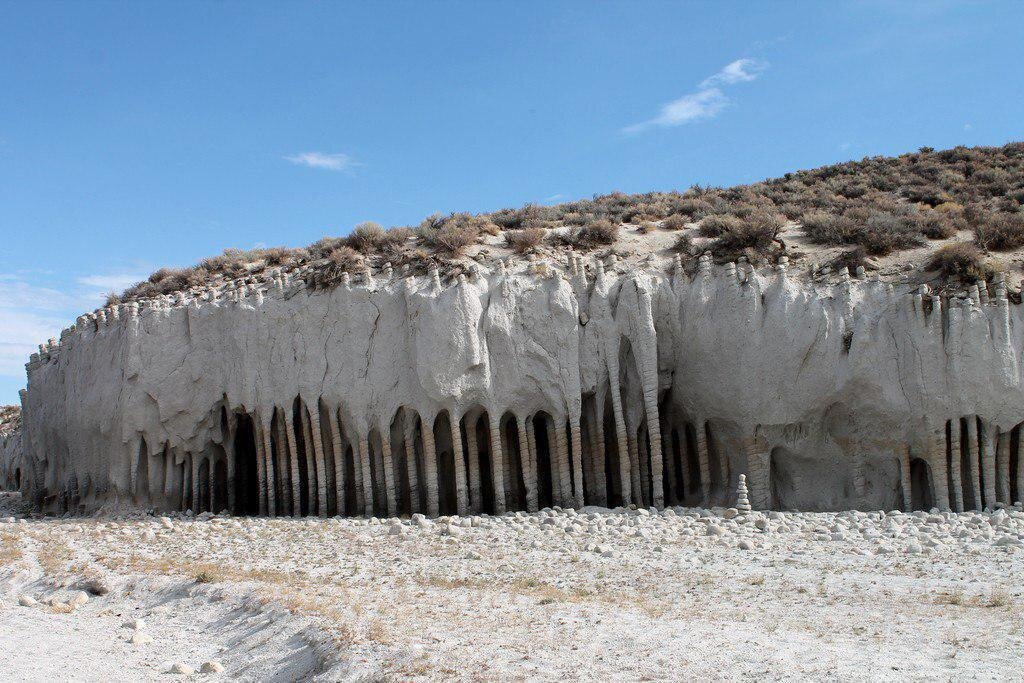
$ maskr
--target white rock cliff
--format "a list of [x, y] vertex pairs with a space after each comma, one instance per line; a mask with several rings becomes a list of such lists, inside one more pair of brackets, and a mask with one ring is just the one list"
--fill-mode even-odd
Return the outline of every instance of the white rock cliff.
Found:
[[567, 271], [544, 267], [506, 272], [504, 265], [443, 284], [436, 270], [426, 277], [366, 273], [330, 291], [310, 289], [295, 275], [272, 270], [262, 279], [98, 310], [43, 347], [29, 362], [21, 431], [4, 440], [0, 475], [42, 506], [54, 511], [125, 507], [283, 515], [426, 515], [536, 509], [540, 506], [730, 504], [743, 473], [754, 509], [982, 508], [1010, 502], [1023, 492], [1019, 431], [1024, 415], [1021, 306], [1010, 305], [1002, 283], [949, 298], [860, 276], [829, 282], [802, 282], [788, 276], [785, 263], [761, 273], [745, 263], [716, 266], [703, 256], [694, 272], [615, 271], [615, 266], [572, 256]]

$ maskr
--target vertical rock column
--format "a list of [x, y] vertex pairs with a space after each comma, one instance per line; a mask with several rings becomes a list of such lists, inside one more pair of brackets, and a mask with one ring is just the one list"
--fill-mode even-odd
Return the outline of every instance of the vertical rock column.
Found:
[[632, 491], [630, 459], [627, 442], [627, 431], [622, 409], [621, 396], [618, 379], [618, 367], [617, 360], [610, 358], [608, 362], [609, 368], [610, 395], [612, 404], [617, 444], [617, 456], [622, 502], [622, 507], [627, 507], [633, 502]]
[[327, 497], [325, 456], [323, 448], [322, 434], [320, 424], [319, 405], [317, 402], [317, 413], [307, 410], [307, 415], [310, 423], [312, 446], [312, 450], [314, 454], [317, 483], [317, 512], [320, 517], [326, 517], [328, 513]]
[[[663, 472], [664, 464], [659, 412], [657, 404], [657, 381], [656, 350], [645, 356], [645, 365], [644, 398], [646, 415], [647, 419], [650, 461], [651, 505], [658, 508], [664, 507], [664, 495]], [[653, 340], [649, 344], [654, 347]]]
[[405, 437], [403, 446], [405, 450], [407, 475], [410, 501], [410, 514], [420, 512], [421, 508], [419, 479], [417, 469], [415, 445], [415, 420], [407, 412], [404, 416], [405, 424]]
[[974, 508], [978, 510], [983, 509], [980, 467], [980, 448], [977, 416], [970, 414], [967, 418], [967, 455]]
[[280, 513], [283, 517], [292, 514], [292, 499], [290, 453], [285, 425], [286, 419], [284, 410], [279, 410], [276, 425], [278, 451], [277, 456], [278, 472], [280, 476], [280, 482], [281, 498], [279, 508]]
[[487, 411], [489, 423], [489, 434], [491, 449], [491, 460], [492, 482], [494, 493], [494, 509], [496, 516], [505, 513], [504, 462], [500, 434], [500, 416], [492, 409]]
[[449, 409], [449, 420], [452, 443], [454, 472], [455, 476], [456, 501], [457, 515], [464, 516], [469, 513], [469, 505], [466, 467], [461, 430], [461, 417], [455, 409]]
[[572, 449], [573, 480], [574, 504], [576, 508], [582, 508], [585, 504], [583, 473], [583, 454], [580, 419], [578, 415], [570, 418], [570, 434]]
[[[516, 420], [517, 431], [519, 444], [521, 473], [526, 493], [526, 497], [525, 506], [528, 512], [536, 510], [536, 482], [531, 480], [531, 470], [530, 463], [532, 458], [528, 432], [526, 422], [521, 416], [517, 415]], [[533, 501], [533, 506], [531, 509], [531, 501]]]
[[345, 488], [345, 450], [343, 446], [336, 412], [328, 409], [328, 420], [331, 432], [332, 448], [334, 455], [336, 510], [337, 516], [344, 516], [346, 512]]
[[983, 505], [979, 502], [979, 507], [993, 508], [996, 501], [996, 443], [998, 436], [998, 428], [991, 421], [983, 420], [981, 424], [981, 451], [980, 455], [983, 486]]
[[770, 471], [770, 456], [757, 442], [756, 438], [749, 438], [744, 445], [747, 467], [747, 480], [751, 488], [750, 496], [753, 509], [765, 510], [770, 508], [771, 504]]
[[395, 517], [397, 514], [397, 502], [394, 470], [389, 431], [381, 430], [381, 437], [382, 457], [386, 499], [386, 509], [388, 517]]
[[[697, 418], [694, 423], [694, 430], [702, 499], [702, 505], [710, 504], [711, 488], [711, 479], [706, 425], [703, 419]], [[722, 485], [727, 486], [728, 482], [723, 470], [721, 478]]]
[[631, 494], [631, 499], [638, 507], [642, 507], [645, 503], [641, 483], [641, 471], [639, 463], [639, 456], [636, 432], [633, 425], [627, 421], [627, 430], [626, 434], [627, 442], [627, 452], [630, 474], [629, 483]]
[[266, 476], [265, 463], [265, 456], [262, 425], [258, 415], [254, 415], [252, 421], [253, 436], [255, 444], [255, 453], [257, 469], [257, 484], [258, 514], [261, 516], [267, 516]]
[[198, 514], [200, 510], [200, 479], [199, 474], [200, 464], [199, 459], [190, 454], [191, 474], [191, 490], [192, 496], [191, 508], [193, 512]]
[[291, 512], [292, 516], [297, 517], [301, 516], [301, 477], [299, 469], [298, 454], [291, 411], [285, 410], [283, 419], [289, 456], [290, 475], [291, 485]]
[[537, 449], [535, 427], [532, 417], [528, 416], [524, 418], [520, 418], [527, 436], [526, 448], [527, 459], [523, 466], [527, 470], [524, 474], [524, 481], [526, 481], [527, 495], [527, 511], [534, 512], [538, 510], [539, 506], [538, 478], [537, 469]]
[[910, 458], [908, 448], [904, 447], [897, 455], [900, 474], [902, 505], [904, 512], [910, 512], [912, 508], [912, 495], [910, 469]]
[[997, 501], [1008, 505], [1012, 503], [1010, 500], [1010, 465], [1009, 461], [1010, 449], [1010, 432], [999, 432], [998, 437], [998, 443], [996, 453], [996, 465], [997, 473], [996, 477], [997, 487]]
[[311, 424], [312, 420], [304, 402], [300, 402], [300, 421], [304, 446], [303, 458], [306, 465], [306, 486], [308, 507], [307, 514], [312, 515], [318, 515], [319, 501], [317, 484], [316, 457], [312, 435]]
[[266, 419], [261, 422], [261, 434], [265, 464], [266, 481], [265, 482], [266, 489], [265, 494], [267, 514], [273, 518], [277, 513], [276, 486], [271, 438], [272, 420]]
[[370, 460], [370, 450], [367, 436], [360, 434], [358, 442], [358, 455], [361, 466], [361, 470], [360, 483], [363, 494], [363, 511], [364, 515], [369, 517], [374, 515], [375, 506], [371, 467]]
[[[126, 445], [128, 452], [129, 473], [127, 491], [130, 497], [134, 497], [138, 490], [138, 467], [140, 455], [141, 442], [139, 436], [132, 436]], [[39, 349], [42, 351], [42, 344]]]
[[607, 506], [607, 485], [605, 469], [605, 451], [603, 418], [601, 402], [594, 401], [594, 417], [589, 431], [591, 439], [593, 485], [594, 497], [593, 501], [597, 506]]
[[945, 428], [941, 427], [931, 438], [931, 451], [929, 455], [931, 466], [932, 482], [935, 504], [940, 510], [946, 511], [950, 510], [949, 485], [947, 463], [946, 439]]
[[[228, 510], [233, 514], [236, 509], [236, 493], [234, 464], [235, 460], [234, 444], [234, 431], [231, 419], [228, 419], [228, 428], [224, 448], [226, 455], [225, 461], [227, 477]], [[211, 501], [214, 501], [214, 494], [216, 487], [215, 469], [211, 462], [210, 477]], [[215, 513], [219, 512], [211, 502], [211, 511]], [[219, 505], [223, 506], [223, 501], [219, 501]]]
[[424, 473], [427, 510], [428, 517], [436, 517], [439, 513], [438, 482], [435, 446], [432, 419], [422, 418], [421, 423], [421, 430], [423, 446]]
[[573, 504], [566, 431], [564, 417], [553, 417], [556, 446], [555, 452], [557, 453], [556, 462], [552, 462], [552, 472], [557, 466], [558, 498], [557, 505], [569, 507]]
[[949, 477], [952, 490], [952, 508], [954, 512], [964, 512], [963, 484], [961, 474], [961, 434], [959, 418], [953, 418], [950, 422], [949, 457]]
[[174, 455], [169, 443], [165, 443], [164, 454], [165, 463], [164, 468], [163, 495], [166, 506], [172, 505], [177, 469], [174, 462]]
[[478, 514], [483, 511], [483, 505], [481, 485], [480, 461], [476, 427], [478, 415], [474, 410], [466, 415], [465, 419], [466, 431], [466, 443], [468, 466], [469, 498], [470, 506], [473, 513]]
[[664, 469], [663, 492], [665, 499], [665, 506], [671, 506], [679, 503], [681, 494], [677, 489], [677, 481], [676, 464], [672, 447], [670, 425], [667, 423], [661, 427], [661, 440], [665, 465]]

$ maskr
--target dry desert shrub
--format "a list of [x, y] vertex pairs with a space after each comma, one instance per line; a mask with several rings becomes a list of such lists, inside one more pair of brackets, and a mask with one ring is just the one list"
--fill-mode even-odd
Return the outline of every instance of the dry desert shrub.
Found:
[[698, 228], [699, 234], [703, 237], [718, 237], [728, 232], [736, 232], [742, 229], [743, 222], [739, 217], [731, 215], [714, 215], [706, 217], [702, 220]]
[[662, 228], [668, 230], [680, 230], [685, 229], [689, 222], [685, 216], [681, 214], [674, 214], [665, 218], [661, 225]]
[[453, 213], [446, 217], [436, 214], [424, 220], [416, 232], [422, 243], [438, 251], [448, 255], [460, 255], [470, 246], [474, 244], [479, 240], [481, 219], [464, 213]]
[[570, 231], [567, 235], [562, 237], [562, 241], [582, 251], [588, 251], [603, 246], [614, 244], [618, 237], [620, 226], [607, 219], [599, 219]]
[[716, 238], [708, 247], [717, 262], [735, 261], [742, 256], [753, 262], [768, 258], [781, 252], [782, 248], [777, 239], [784, 223], [782, 217], [774, 213], [765, 211], [755, 213], [724, 230]]
[[1016, 249], [1024, 245], [1024, 214], [1020, 213], [1011, 214], [1001, 213], [990, 216], [974, 228], [976, 241], [987, 249], [998, 251], [1004, 251]]
[[509, 230], [505, 231], [504, 236], [507, 245], [514, 251], [519, 254], [525, 254], [534, 251], [545, 239], [547, 232], [545, 229], [537, 227]]
[[928, 270], [937, 271], [945, 278], [956, 278], [962, 281], [975, 281], [988, 279], [994, 271], [982, 252], [975, 244], [966, 241], [947, 245], [939, 249], [933, 254], [926, 267]]
[[[700, 220], [702, 235], [718, 240], [716, 259], [757, 252], [766, 246], [764, 225], [751, 227], [753, 217], [769, 214], [800, 222], [809, 238], [823, 245], [861, 247], [867, 255], [878, 256], [923, 245], [925, 239], [949, 239], [957, 230], [974, 229], [979, 244], [990, 251], [1024, 248], [1024, 142], [1015, 142], [999, 147], [960, 147], [938, 151], [928, 148], [895, 157], [871, 157], [792, 173], [749, 185], [726, 188], [695, 185], [684, 191], [633, 193], [614, 192], [553, 206], [528, 205], [479, 215], [463, 214], [429, 217], [414, 233], [430, 258], [456, 258], [482, 236], [504, 230], [565, 227], [570, 230], [558, 242], [584, 251], [615, 243], [621, 224], [660, 222], [664, 229], [677, 230]], [[405, 228], [390, 231], [369, 223], [358, 226], [349, 237], [327, 238], [307, 249], [228, 250], [187, 269], [164, 269], [110, 299], [110, 303], [157, 296], [277, 266], [290, 268], [326, 258], [335, 249], [344, 245], [375, 261], [408, 259], [412, 232]]]

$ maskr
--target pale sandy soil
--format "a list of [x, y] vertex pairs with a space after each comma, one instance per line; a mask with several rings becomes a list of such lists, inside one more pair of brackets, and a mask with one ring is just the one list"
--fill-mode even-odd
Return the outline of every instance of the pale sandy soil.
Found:
[[[589, 259], [614, 253], [620, 259], [618, 269], [624, 271], [646, 267], [672, 272], [675, 252], [672, 248], [681, 234], [689, 235], [697, 252], [714, 240], [699, 236], [698, 223], [691, 223], [685, 229], [677, 231], [657, 229], [641, 234], [634, 225], [623, 224], [615, 244], [584, 254]], [[960, 286], [955, 283], [949, 284], [935, 271], [928, 271], [926, 267], [933, 253], [947, 244], [973, 241], [973, 231], [965, 230], [946, 240], [926, 240], [922, 247], [897, 251], [884, 257], [868, 257], [868, 274], [892, 283], [927, 284], [935, 291], [943, 289], [955, 290]], [[805, 236], [802, 226], [791, 221], [780, 233], [779, 238], [786, 244], [790, 257], [790, 276], [799, 279], [823, 282], [838, 281], [838, 271], [833, 267], [830, 275], [822, 275], [822, 269], [851, 247], [830, 247], [815, 243]], [[536, 253], [525, 256], [517, 255], [507, 247], [502, 234], [494, 236], [482, 235], [480, 244], [469, 248], [463, 261], [475, 260], [489, 266], [496, 260], [545, 260], [562, 268], [567, 254], [565, 248], [546, 244], [539, 247]], [[989, 260], [996, 269], [1003, 272], [1008, 288], [1019, 291], [1024, 283], [1024, 249], [990, 254]], [[560, 227], [552, 232], [564, 233], [570, 228]]]
[[[187, 518], [179, 517], [32, 519], [0, 522], [0, 663], [5, 680], [124, 680], [185, 678], [164, 673], [173, 661], [196, 667], [210, 658], [226, 665], [225, 678], [581, 680], [1024, 680], [1024, 512], [1017, 508], [989, 513], [757, 513], [726, 520], [726, 510], [607, 511], [587, 510], [428, 520]], [[72, 583], [83, 575], [102, 577], [113, 590], [64, 615], [47, 606], [20, 607], [21, 594], [44, 599], [62, 582]], [[141, 615], [154, 643], [134, 646], [121, 626], [126, 616]], [[194, 680], [218, 679], [196, 672]]]

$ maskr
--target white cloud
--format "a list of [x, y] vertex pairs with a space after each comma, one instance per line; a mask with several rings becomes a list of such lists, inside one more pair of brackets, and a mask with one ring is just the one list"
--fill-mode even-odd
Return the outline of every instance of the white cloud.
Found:
[[701, 82], [699, 88], [704, 89], [712, 88], [722, 85], [729, 85], [741, 82], [747, 82], [755, 80], [768, 66], [767, 62], [746, 58], [733, 61], [724, 67], [720, 71]]
[[973, 129], [973, 125], [970, 123], [966, 123], [963, 128], [964, 128], [965, 131], [969, 131]]
[[24, 378], [24, 365], [40, 343], [57, 336], [66, 323], [61, 314], [66, 307], [77, 305], [74, 298], [53, 289], [30, 285], [16, 276], [0, 274], [0, 375], [19, 378]]
[[0, 310], [28, 308], [45, 311], [56, 311], [83, 305], [80, 299], [55, 289], [32, 285], [19, 276], [10, 274], [0, 274]]
[[684, 96], [663, 106], [658, 116], [648, 121], [626, 127], [622, 131], [628, 134], [636, 134], [653, 127], [672, 127], [715, 116], [728, 105], [729, 100], [719, 88], [712, 88]]
[[294, 155], [283, 157], [288, 161], [295, 164], [305, 166], [312, 168], [336, 171], [350, 171], [359, 164], [350, 156], [342, 153], [329, 153], [313, 151], [309, 152], [302, 152]]
[[768, 63], [764, 61], [744, 58], [731, 62], [716, 73], [702, 81], [695, 92], [685, 95], [662, 106], [658, 116], [648, 120], [622, 128], [622, 132], [628, 135], [634, 135], [653, 128], [674, 127], [714, 117], [729, 105], [731, 101], [722, 90], [722, 86], [755, 80], [767, 69]]
[[77, 282], [82, 285], [97, 289], [105, 293], [114, 292], [119, 292], [144, 279], [148, 276], [144, 274], [113, 274], [111, 275], [91, 275], [78, 278]]
[[[40, 344], [51, 338], [58, 338], [61, 330], [75, 320], [79, 314], [102, 305], [108, 292], [120, 290], [145, 277], [133, 274], [98, 274], [78, 277], [67, 290], [56, 289], [45, 284], [37, 284], [21, 273], [0, 273], [0, 376], [24, 379], [24, 364]], [[50, 281], [48, 276], [42, 282]]]

